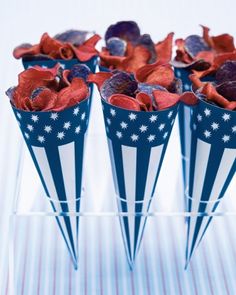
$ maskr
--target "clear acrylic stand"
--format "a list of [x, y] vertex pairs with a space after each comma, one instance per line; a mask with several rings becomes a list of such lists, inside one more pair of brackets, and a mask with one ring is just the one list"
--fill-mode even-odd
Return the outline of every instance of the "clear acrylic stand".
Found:
[[[87, 164], [84, 179], [84, 194], [81, 201], [81, 213], [52, 212], [49, 202], [44, 193], [28, 153], [19, 162], [19, 175], [16, 193], [16, 200], [13, 212], [10, 218], [9, 263], [9, 294], [147, 294], [232, 294], [236, 289], [236, 239], [234, 230], [236, 221], [236, 204], [234, 195], [235, 183], [231, 185], [216, 212], [186, 212], [184, 208], [184, 192], [181, 182], [180, 164], [174, 172], [166, 161], [163, 165], [163, 171], [149, 212], [140, 218], [147, 218], [147, 222], [142, 243], [132, 272], [127, 262], [119, 221], [119, 217], [130, 216], [130, 213], [117, 213], [116, 197], [114, 192], [107, 150], [101, 142], [99, 147], [98, 135], [89, 136], [90, 146], [95, 146], [104, 153], [97, 160], [97, 165], [88, 165], [94, 155], [89, 150], [85, 160]], [[196, 251], [187, 269], [185, 271], [186, 228], [185, 218], [198, 216], [206, 217], [215, 216], [202, 242]], [[79, 236], [79, 269], [75, 271], [62, 237], [55, 221], [55, 217], [79, 218], [80, 227]], [[164, 179], [168, 179], [169, 175], [173, 176], [173, 185], [164, 185]]]

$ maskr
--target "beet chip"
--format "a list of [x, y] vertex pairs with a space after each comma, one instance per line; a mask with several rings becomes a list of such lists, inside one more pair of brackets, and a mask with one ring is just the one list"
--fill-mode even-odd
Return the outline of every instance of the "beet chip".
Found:
[[129, 96], [122, 94], [113, 94], [110, 98], [109, 96], [108, 102], [115, 106], [129, 110], [139, 111], [141, 110], [140, 105], [137, 100]]

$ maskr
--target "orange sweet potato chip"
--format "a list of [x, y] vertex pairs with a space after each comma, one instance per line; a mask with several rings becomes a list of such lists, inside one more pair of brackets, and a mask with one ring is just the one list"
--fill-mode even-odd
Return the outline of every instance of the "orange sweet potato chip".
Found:
[[122, 94], [113, 94], [108, 100], [109, 103], [115, 106], [129, 110], [138, 111], [142, 110], [141, 109], [139, 102], [135, 99], [129, 96]]

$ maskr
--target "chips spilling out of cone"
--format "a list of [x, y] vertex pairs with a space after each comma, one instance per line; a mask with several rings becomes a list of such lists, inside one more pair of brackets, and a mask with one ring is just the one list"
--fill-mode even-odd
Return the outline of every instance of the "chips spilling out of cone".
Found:
[[[9, 96], [13, 111], [18, 122], [23, 136], [28, 148], [46, 194], [49, 199], [54, 211], [61, 212], [79, 212], [80, 208], [84, 146], [89, 114], [89, 99], [90, 93], [88, 84], [86, 78], [87, 69], [85, 65], [78, 65], [70, 71], [64, 71], [57, 65], [51, 69], [44, 69], [39, 67], [31, 68], [19, 74], [19, 82], [18, 86], [11, 88], [7, 91], [7, 95]], [[79, 218], [66, 216], [61, 218], [56, 218], [58, 224], [71, 256], [75, 268], [77, 268], [78, 254], [78, 240]]]
[[22, 58], [27, 61], [46, 60], [56, 60], [54, 59], [70, 60], [75, 58], [82, 62], [85, 62], [98, 55], [98, 51], [94, 48], [99, 40], [100, 40], [100, 36], [90, 32], [74, 30], [70, 30], [63, 33], [59, 34], [52, 38], [46, 33], [43, 34], [38, 44], [33, 45], [25, 43], [15, 48], [13, 52], [13, 56], [18, 59]]
[[184, 39], [177, 39], [174, 44], [177, 46], [176, 55], [173, 61], [171, 62], [174, 67], [183, 69], [188, 70], [195, 73], [200, 77], [204, 77], [209, 74], [213, 75], [218, 68], [227, 60], [236, 60], [236, 49], [234, 43], [234, 39], [231, 35], [227, 34], [223, 34], [216, 36], [210, 36], [209, 32], [210, 29], [202, 25], [203, 32], [202, 37], [197, 35], [191, 35]]
[[135, 73], [140, 68], [145, 65], [155, 63], [158, 61], [164, 64], [168, 63], [170, 61], [172, 53], [172, 49], [173, 33], [168, 34], [164, 40], [155, 44], [149, 34], [141, 34], [140, 29], [137, 23], [133, 21], [121, 21], [109, 26], [105, 34], [105, 38], [106, 46], [102, 48], [101, 52], [99, 54], [101, 60], [100, 65], [111, 70], [117, 69], [118, 70], [122, 70], [131, 73]]

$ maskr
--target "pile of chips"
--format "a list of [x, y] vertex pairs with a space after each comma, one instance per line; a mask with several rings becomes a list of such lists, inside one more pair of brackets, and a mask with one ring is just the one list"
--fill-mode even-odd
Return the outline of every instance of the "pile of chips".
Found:
[[192, 71], [199, 77], [203, 77], [210, 74], [213, 75], [218, 68], [227, 60], [236, 60], [236, 52], [233, 37], [228, 34], [224, 34], [216, 36], [209, 36], [209, 28], [202, 26], [203, 30], [203, 36], [193, 35], [188, 36], [185, 40], [183, 39], [177, 39], [175, 43], [177, 47], [176, 54], [174, 61], [172, 61], [172, 65], [178, 68], [184, 68]]
[[172, 51], [172, 47], [173, 33], [168, 34], [168, 35], [163, 41], [156, 44], [153, 42], [149, 34], [145, 34], [141, 35], [140, 29], [136, 22], [132, 21], [122, 21], [110, 26], [109, 26], [105, 34], [106, 47], [102, 48], [102, 49], [99, 55], [101, 60], [100, 64], [101, 66], [111, 70], [117, 69], [118, 70], [122, 70], [130, 73], [134, 73], [141, 67], [145, 65], [154, 63], [158, 61], [164, 63], [162, 64], [168, 63], [171, 59]]
[[[164, 66], [162, 65], [161, 71], [158, 65], [154, 76], [152, 72], [147, 73], [145, 70], [146, 75], [132, 76], [134, 75], [123, 71], [106, 72], [102, 72], [95, 74], [90, 74], [89, 81], [96, 83], [100, 92], [102, 99], [113, 105], [124, 109], [136, 111], [159, 111], [173, 106], [181, 100], [190, 105], [196, 103], [196, 98], [193, 93], [187, 92], [181, 95], [181, 89], [177, 94], [176, 91], [170, 92], [177, 86], [174, 86], [177, 80], [174, 76], [173, 71], [169, 65]], [[170, 72], [172, 70], [171, 79], [164, 79], [165, 75], [169, 78]], [[152, 77], [156, 79], [152, 81]]]
[[205, 100], [209, 103], [214, 104], [223, 108], [230, 110], [236, 110], [236, 61], [232, 61], [228, 60], [215, 72], [215, 79], [214, 83], [208, 82], [201, 82], [197, 75], [191, 75], [190, 78], [196, 90], [196, 92], [200, 98]]
[[43, 34], [39, 43], [40, 44], [32, 45], [27, 43], [16, 47], [13, 53], [14, 57], [18, 59], [21, 58], [25, 60], [44, 60], [59, 59], [70, 60], [76, 58], [81, 62], [87, 61], [98, 54], [98, 52], [95, 48], [97, 42], [101, 39], [99, 35], [93, 34], [93, 36], [88, 39], [87, 38], [91, 33], [86, 31], [70, 30], [63, 33], [59, 34], [52, 38], [46, 33]]
[[10, 88], [6, 93], [14, 107], [21, 110], [30, 111], [61, 111], [77, 104], [89, 96], [89, 88], [87, 80], [90, 70], [86, 65], [80, 64], [74, 65], [71, 70], [64, 70], [64, 72], [58, 63], [54, 68], [47, 69], [37, 66], [26, 70], [19, 74], [18, 79], [18, 86]]

